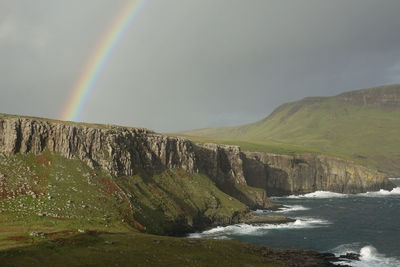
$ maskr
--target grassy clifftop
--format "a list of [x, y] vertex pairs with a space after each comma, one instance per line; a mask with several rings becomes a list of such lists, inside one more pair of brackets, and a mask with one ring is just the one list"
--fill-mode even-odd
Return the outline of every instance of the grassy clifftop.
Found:
[[254, 151], [261, 149], [279, 152], [279, 146], [283, 153], [302, 152], [326, 153], [353, 159], [366, 165], [371, 166], [390, 174], [400, 174], [400, 85], [391, 85], [349, 92], [331, 97], [318, 97], [308, 98], [298, 101], [284, 104], [276, 109], [273, 113], [266, 118], [258, 122], [241, 126], [187, 131], [183, 134], [190, 136], [198, 136], [204, 138], [211, 138], [218, 142], [241, 143], [248, 143], [247, 147]]

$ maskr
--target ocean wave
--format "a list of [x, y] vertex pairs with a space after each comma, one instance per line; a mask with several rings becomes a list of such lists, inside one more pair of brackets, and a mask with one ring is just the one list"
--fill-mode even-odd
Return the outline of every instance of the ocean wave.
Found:
[[279, 198], [300, 199], [317, 198], [315, 199], [332, 198], [344, 198], [357, 196], [370, 197], [378, 197], [394, 195], [400, 195], [400, 187], [395, 187], [395, 188], [391, 190], [392, 191], [382, 189], [378, 191], [374, 191], [370, 192], [355, 194], [345, 194], [327, 191], [317, 191], [310, 193], [302, 195], [292, 195], [284, 197], [279, 197]]
[[262, 235], [271, 230], [286, 229], [295, 229], [310, 228], [323, 227], [331, 224], [330, 222], [322, 219], [311, 218], [305, 217], [297, 218], [296, 217], [296, 221], [288, 223], [280, 224], [257, 224], [253, 225], [249, 224], [238, 224], [226, 226], [225, 227], [219, 226], [215, 228], [205, 231], [201, 233], [193, 233], [188, 235], [189, 238], [229, 238], [230, 235]]
[[270, 211], [272, 210], [255, 210], [256, 214], [260, 214], [261, 215], [267, 213], [285, 213], [299, 211], [309, 210], [310, 209], [301, 205], [285, 205], [278, 210]]
[[307, 198], [341, 198], [349, 196], [346, 194], [337, 193], [328, 191], [316, 191], [314, 192], [302, 195], [292, 195], [285, 197], [288, 198], [296, 199]]
[[358, 194], [356, 195], [365, 196], [373, 196], [371, 197], [381, 196], [396, 195], [400, 195], [400, 187], [395, 187], [394, 189], [390, 191], [382, 189], [379, 191], [374, 192], [370, 192]]
[[377, 267], [394, 267], [400, 266], [400, 260], [395, 258], [390, 257], [386, 257], [386, 256], [378, 252], [376, 248], [370, 245], [367, 245], [360, 248], [360, 243], [355, 243], [351, 244], [347, 244], [343, 245], [337, 247], [330, 252], [334, 253], [337, 256], [344, 255], [347, 253], [356, 253], [360, 254], [360, 261], [351, 260], [353, 261], [339, 262], [335, 264], [339, 265], [344, 264], [356, 267], [376, 266]]

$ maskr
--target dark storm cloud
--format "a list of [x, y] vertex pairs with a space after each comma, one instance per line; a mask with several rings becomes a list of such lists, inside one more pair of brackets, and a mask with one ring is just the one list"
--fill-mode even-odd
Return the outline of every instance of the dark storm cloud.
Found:
[[[400, 19], [398, 15], [400, 1], [338, 0], [271, 1], [263, 0], [243, 1], [235, 0], [177, 1], [149, 0], [124, 37], [102, 74], [81, 117], [85, 121], [112, 123], [146, 127], [161, 131], [175, 131], [192, 128], [240, 124], [263, 118], [281, 103], [313, 95], [333, 95], [344, 91], [384, 84], [400, 82]], [[23, 114], [58, 118], [86, 60], [125, 1], [56, 1], [52, 0], [30, 1], [4, 1], [0, 2], [0, 64], [1, 112]]]

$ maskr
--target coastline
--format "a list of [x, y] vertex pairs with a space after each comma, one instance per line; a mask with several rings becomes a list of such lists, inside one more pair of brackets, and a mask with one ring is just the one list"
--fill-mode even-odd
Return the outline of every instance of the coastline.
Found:
[[[338, 266], [333, 263], [339, 263], [340, 261], [341, 266], [351, 266], [345, 264], [350, 260], [360, 260], [360, 255], [356, 253], [346, 253], [346, 254], [337, 256], [332, 253], [322, 253], [314, 250], [304, 249], [285, 249], [269, 248], [266, 246], [258, 245], [259, 249], [263, 254], [276, 260], [282, 261], [289, 266], [318, 266], [325, 267]], [[283, 216], [261, 216], [256, 214], [256, 211], [250, 211], [245, 218], [241, 218], [238, 223], [221, 225], [206, 228], [202, 232], [211, 231], [220, 227], [226, 227], [244, 224], [256, 226], [265, 224], [276, 225], [291, 223], [297, 222], [296, 219]], [[185, 236], [189, 239], [192, 240], [211, 239], [196, 236], [196, 233], [192, 233]], [[281, 204], [281, 208], [285, 208], [285, 206]], [[251, 243], [245, 242], [244, 244], [249, 244]]]

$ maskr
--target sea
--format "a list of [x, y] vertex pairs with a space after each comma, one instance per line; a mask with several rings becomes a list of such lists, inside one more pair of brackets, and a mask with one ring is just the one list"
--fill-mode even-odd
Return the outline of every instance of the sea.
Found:
[[284, 208], [278, 211], [271, 211], [259, 210], [255, 211], [258, 215], [267, 216], [280, 215], [296, 219], [295, 222], [277, 225], [265, 224], [254, 225], [240, 224], [214, 228], [200, 233], [193, 233], [188, 236], [194, 238], [234, 239], [273, 248], [294, 248], [311, 249], [321, 252], [329, 252], [339, 256], [350, 252], [359, 253], [361, 260], [338, 263], [354, 266], [400, 266], [400, 178], [391, 178], [392, 182], [398, 186], [391, 191], [381, 190], [377, 192], [370, 192], [352, 195], [321, 191], [303, 195], [280, 197], [272, 198], [274, 202], [284, 205]]

